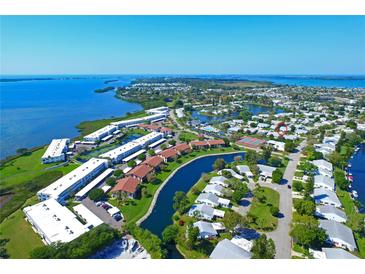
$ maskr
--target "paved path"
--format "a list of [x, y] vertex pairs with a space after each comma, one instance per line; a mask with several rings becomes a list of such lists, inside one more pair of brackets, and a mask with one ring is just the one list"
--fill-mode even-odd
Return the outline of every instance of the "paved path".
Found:
[[105, 223], [112, 227], [113, 228], [117, 229], [121, 229], [123, 221], [117, 221], [113, 218], [110, 215], [106, 210], [100, 207], [97, 207], [94, 202], [87, 197], [83, 201], [82, 199], [82, 204], [86, 207], [93, 213], [98, 217]]
[[260, 183], [260, 185], [271, 188], [279, 192], [280, 196], [280, 204], [279, 208], [282, 215], [282, 217], [278, 219], [278, 226], [276, 230], [272, 232], [267, 233], [267, 236], [274, 240], [276, 248], [276, 258], [281, 259], [291, 259], [291, 238], [289, 235], [290, 231], [290, 227], [292, 220], [292, 188], [288, 189], [288, 185], [292, 186], [293, 179], [296, 169], [298, 163], [301, 155], [301, 151], [305, 144], [305, 140], [298, 146], [298, 151], [290, 154], [289, 157], [289, 162], [287, 167], [283, 176], [283, 182], [285, 183], [279, 185], [275, 184], [265, 183]]

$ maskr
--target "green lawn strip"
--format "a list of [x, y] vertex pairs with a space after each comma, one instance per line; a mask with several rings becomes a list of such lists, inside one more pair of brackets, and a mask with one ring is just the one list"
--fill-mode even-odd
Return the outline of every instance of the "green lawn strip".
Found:
[[[0, 237], [2, 238], [9, 239], [9, 242], [5, 245], [10, 258], [29, 258], [30, 251], [37, 247], [43, 246], [40, 236], [34, 232], [31, 226], [24, 218], [25, 217], [21, 209], [18, 209], [0, 224]], [[24, 204], [28, 205], [36, 203], [38, 200], [34, 197], [30, 199]]]
[[[339, 188], [336, 190], [338, 197], [340, 200], [346, 214], [349, 219], [353, 216], [358, 215], [365, 215], [360, 213], [356, 212], [356, 207], [353, 200], [352, 200], [349, 192], [342, 190]], [[365, 258], [365, 238], [363, 237], [358, 233], [354, 233], [356, 243], [357, 243], [358, 250], [358, 254], [361, 258]]]
[[279, 207], [279, 202], [280, 196], [278, 192], [269, 188], [262, 187], [263, 191], [263, 196], [266, 197], [266, 203], [261, 203], [255, 196], [253, 199], [250, 210], [249, 209], [249, 214], [255, 217], [256, 221], [250, 225], [257, 230], [271, 231], [276, 229], [278, 221], [276, 217], [271, 215], [269, 203], [273, 206]]

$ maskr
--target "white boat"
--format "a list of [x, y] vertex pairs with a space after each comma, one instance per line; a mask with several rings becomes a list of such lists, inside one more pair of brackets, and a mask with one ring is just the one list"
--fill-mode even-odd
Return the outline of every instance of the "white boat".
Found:
[[348, 167], [352, 167], [352, 165], [350, 164], [348, 164]]
[[124, 250], [128, 249], [128, 241], [125, 239], [123, 239], [121, 245]]
[[351, 191], [353, 197], [356, 198], [358, 198], [358, 194], [357, 191], [353, 190], [352, 189], [352, 193]]

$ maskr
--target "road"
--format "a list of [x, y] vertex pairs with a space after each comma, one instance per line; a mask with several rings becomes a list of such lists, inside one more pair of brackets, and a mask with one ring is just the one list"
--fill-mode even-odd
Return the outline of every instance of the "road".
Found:
[[292, 188], [288, 189], [288, 185], [292, 186], [293, 179], [296, 169], [298, 163], [300, 159], [302, 149], [303, 149], [306, 143], [304, 140], [299, 146], [297, 152], [292, 153], [288, 156], [289, 158], [289, 162], [283, 176], [283, 184], [278, 185], [269, 183], [260, 183], [260, 185], [271, 188], [279, 192], [280, 196], [280, 203], [279, 208], [282, 215], [278, 220], [278, 226], [276, 230], [272, 232], [267, 233], [267, 236], [272, 239], [275, 243], [276, 249], [276, 259], [291, 259], [291, 238], [289, 235], [290, 231], [290, 227], [292, 220]]
[[113, 218], [110, 215], [106, 210], [100, 207], [97, 207], [94, 202], [87, 197], [83, 201], [82, 199], [82, 204], [86, 207], [93, 213], [98, 217], [105, 223], [112, 227], [113, 228], [117, 229], [121, 229], [123, 221], [117, 221]]

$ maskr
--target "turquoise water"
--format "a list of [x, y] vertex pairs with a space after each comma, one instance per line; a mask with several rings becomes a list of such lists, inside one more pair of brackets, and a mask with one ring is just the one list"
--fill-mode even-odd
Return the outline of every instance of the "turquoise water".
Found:
[[114, 92], [100, 93], [95, 93], [94, 90], [100, 88], [110, 85], [117, 86], [124, 86], [130, 83], [130, 78], [121, 78], [120, 81], [107, 84], [103, 84], [105, 80], [114, 78], [99, 79], [93, 78], [87, 78], [83, 79], [55, 80], [22, 81], [18, 82], [0, 82], [0, 114], [1, 118], [0, 129], [1, 136], [0, 145], [0, 159], [15, 153], [16, 149], [23, 147], [29, 148], [49, 143], [52, 138], [76, 137], [78, 132], [75, 126], [81, 122], [87, 120], [92, 120], [117, 116], [122, 116], [129, 112], [139, 111], [143, 108], [139, 105], [126, 102], [114, 98]]

